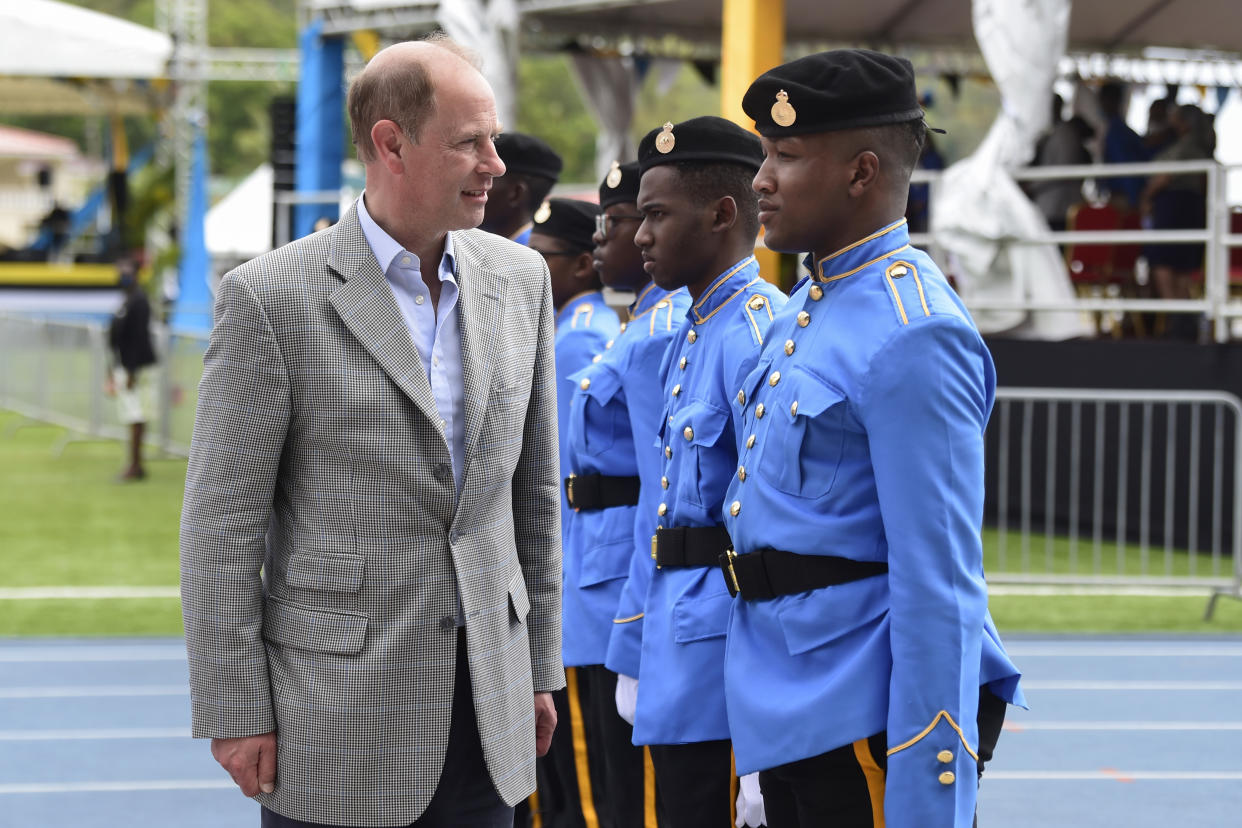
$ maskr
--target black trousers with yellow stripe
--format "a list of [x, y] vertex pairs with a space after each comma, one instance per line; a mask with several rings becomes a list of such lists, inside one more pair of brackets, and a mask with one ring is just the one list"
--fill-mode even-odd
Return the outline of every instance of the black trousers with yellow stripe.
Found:
[[[760, 772], [759, 779], [763, 795], [768, 828], [818, 828], [823, 825], [838, 828], [881, 828], [885, 825], [883, 809], [885, 776], [887, 760], [887, 734], [882, 732], [873, 736], [819, 755]], [[981, 779], [985, 763], [991, 759], [1003, 725], [1007, 704], [985, 688], [981, 688], [978, 719], [979, 738], [978, 773]]]
[[632, 727], [617, 714], [615, 700], [616, 674], [599, 665], [566, 668], [567, 688], [552, 695], [557, 709], [558, 723], [548, 755], [537, 761], [537, 792], [515, 816], [517, 828], [655, 828], [666, 823], [658, 818], [655, 776], [649, 753], [632, 744]]
[[660, 828], [727, 828], [734, 825], [737, 786], [730, 740], [715, 740], [696, 743], [649, 746], [656, 776], [657, 788], [661, 791], [662, 819]]

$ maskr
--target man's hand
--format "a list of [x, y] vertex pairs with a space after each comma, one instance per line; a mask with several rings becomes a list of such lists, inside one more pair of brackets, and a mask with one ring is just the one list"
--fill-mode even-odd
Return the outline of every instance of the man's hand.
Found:
[[553, 734], [557, 724], [557, 717], [551, 693], [547, 692], [535, 692], [534, 699], [536, 742], [536, 756], [541, 757], [546, 755], [550, 747]]
[[[212, 740], [211, 749], [213, 757], [231, 776], [246, 797], [255, 797], [259, 792], [268, 793], [275, 791], [277, 735], [273, 732], [254, 736], [231, 738], [216, 738]], [[553, 712], [553, 725], [556, 717]]]

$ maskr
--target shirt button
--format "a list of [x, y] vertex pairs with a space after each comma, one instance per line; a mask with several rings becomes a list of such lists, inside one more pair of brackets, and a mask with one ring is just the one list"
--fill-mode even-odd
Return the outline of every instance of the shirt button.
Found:
[[812, 285], [809, 290], [809, 296], [814, 301], [818, 301], [822, 299], [823, 295], [823, 290], [821, 286], [817, 285]]
[[810, 315], [805, 311], [800, 311], [797, 315], [797, 324], [801, 327], [806, 327], [810, 321]]
[[756, 418], [762, 418], [766, 411], [764, 403], [759, 403], [755, 410], [755, 414]]
[[583, 378], [580, 383], [580, 388], [585, 391], [589, 389], [591, 383], [589, 378]]
[[446, 429], [447, 425], [447, 423], [445, 419], [441, 419], [439, 422], [440, 426], [442, 430]]
[[792, 355], [795, 350], [795, 345], [792, 339], [790, 339], [785, 342], [784, 346], [784, 350], [787, 355]]
[[747, 449], [753, 448], [756, 438], [757, 437], [753, 434], [747, 438], [746, 445]]
[[736, 517], [740, 512], [741, 506], [740, 501], [734, 500], [730, 506], [730, 514]]
[[954, 773], [951, 771], [945, 771], [939, 775], [938, 779], [941, 784], [946, 786], [953, 784], [956, 778]]
[[411, 258], [408, 256], [403, 256], [401, 259], [401, 264], [404, 266], [409, 266], [411, 263]]
[[770, 375], [769, 382], [769, 386], [775, 387], [778, 383], [780, 381], [781, 375], [779, 371], [775, 371]]
[[414, 300], [416, 305], [420, 305], [424, 304], [425, 300], [424, 296], [420, 295], [416, 295]]
[[687, 341], [692, 344], [697, 340], [697, 333], [693, 329], [688, 332], [687, 337]]
[[688, 441], [693, 439], [694, 433], [692, 427], [686, 426], [683, 432], [685, 439]]
[[433, 357], [432, 362], [433, 366], [437, 366], [439, 365], [439, 361], [438, 357]]
[[952, 752], [948, 750], [942, 750], [937, 755], [938, 761], [945, 764], [952, 762], [954, 757]]

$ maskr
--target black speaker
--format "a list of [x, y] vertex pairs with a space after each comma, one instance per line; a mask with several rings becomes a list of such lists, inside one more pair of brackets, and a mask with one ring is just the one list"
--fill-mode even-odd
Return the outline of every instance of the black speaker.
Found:
[[[273, 173], [273, 192], [294, 191], [296, 181], [296, 98], [292, 96], [273, 96], [269, 105], [271, 136], [269, 158]], [[273, 203], [272, 247], [288, 242], [289, 238], [279, 238], [280, 218], [282, 211], [285, 218], [284, 226], [287, 232], [291, 232], [294, 208], [292, 204]]]

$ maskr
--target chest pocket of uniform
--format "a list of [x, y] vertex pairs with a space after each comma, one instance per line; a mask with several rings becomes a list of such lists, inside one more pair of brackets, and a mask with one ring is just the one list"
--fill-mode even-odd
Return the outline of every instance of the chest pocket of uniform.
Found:
[[834, 484], [842, 457], [845, 437], [844, 424], [847, 401], [841, 392], [802, 372], [788, 378], [781, 393], [767, 396], [768, 414], [772, 419], [758, 459], [759, 472], [764, 480], [786, 494], [811, 499], [824, 497]]
[[574, 450], [592, 457], [598, 457], [610, 449], [628, 426], [624, 407], [610, 404], [621, 389], [620, 379], [612, 370], [593, 365], [574, 374], [570, 379], [574, 384], [574, 395], [571, 401], [571, 429]]
[[691, 401], [674, 413], [671, 424], [666, 420], [665, 444], [672, 449], [671, 465], [676, 474], [678, 498], [695, 506], [702, 506], [706, 500], [718, 500], [723, 496], [724, 486], [715, 482], [718, 477], [726, 481], [733, 471], [732, 450], [723, 457], [713, 457], [728, 423], [729, 413], [701, 401]]

